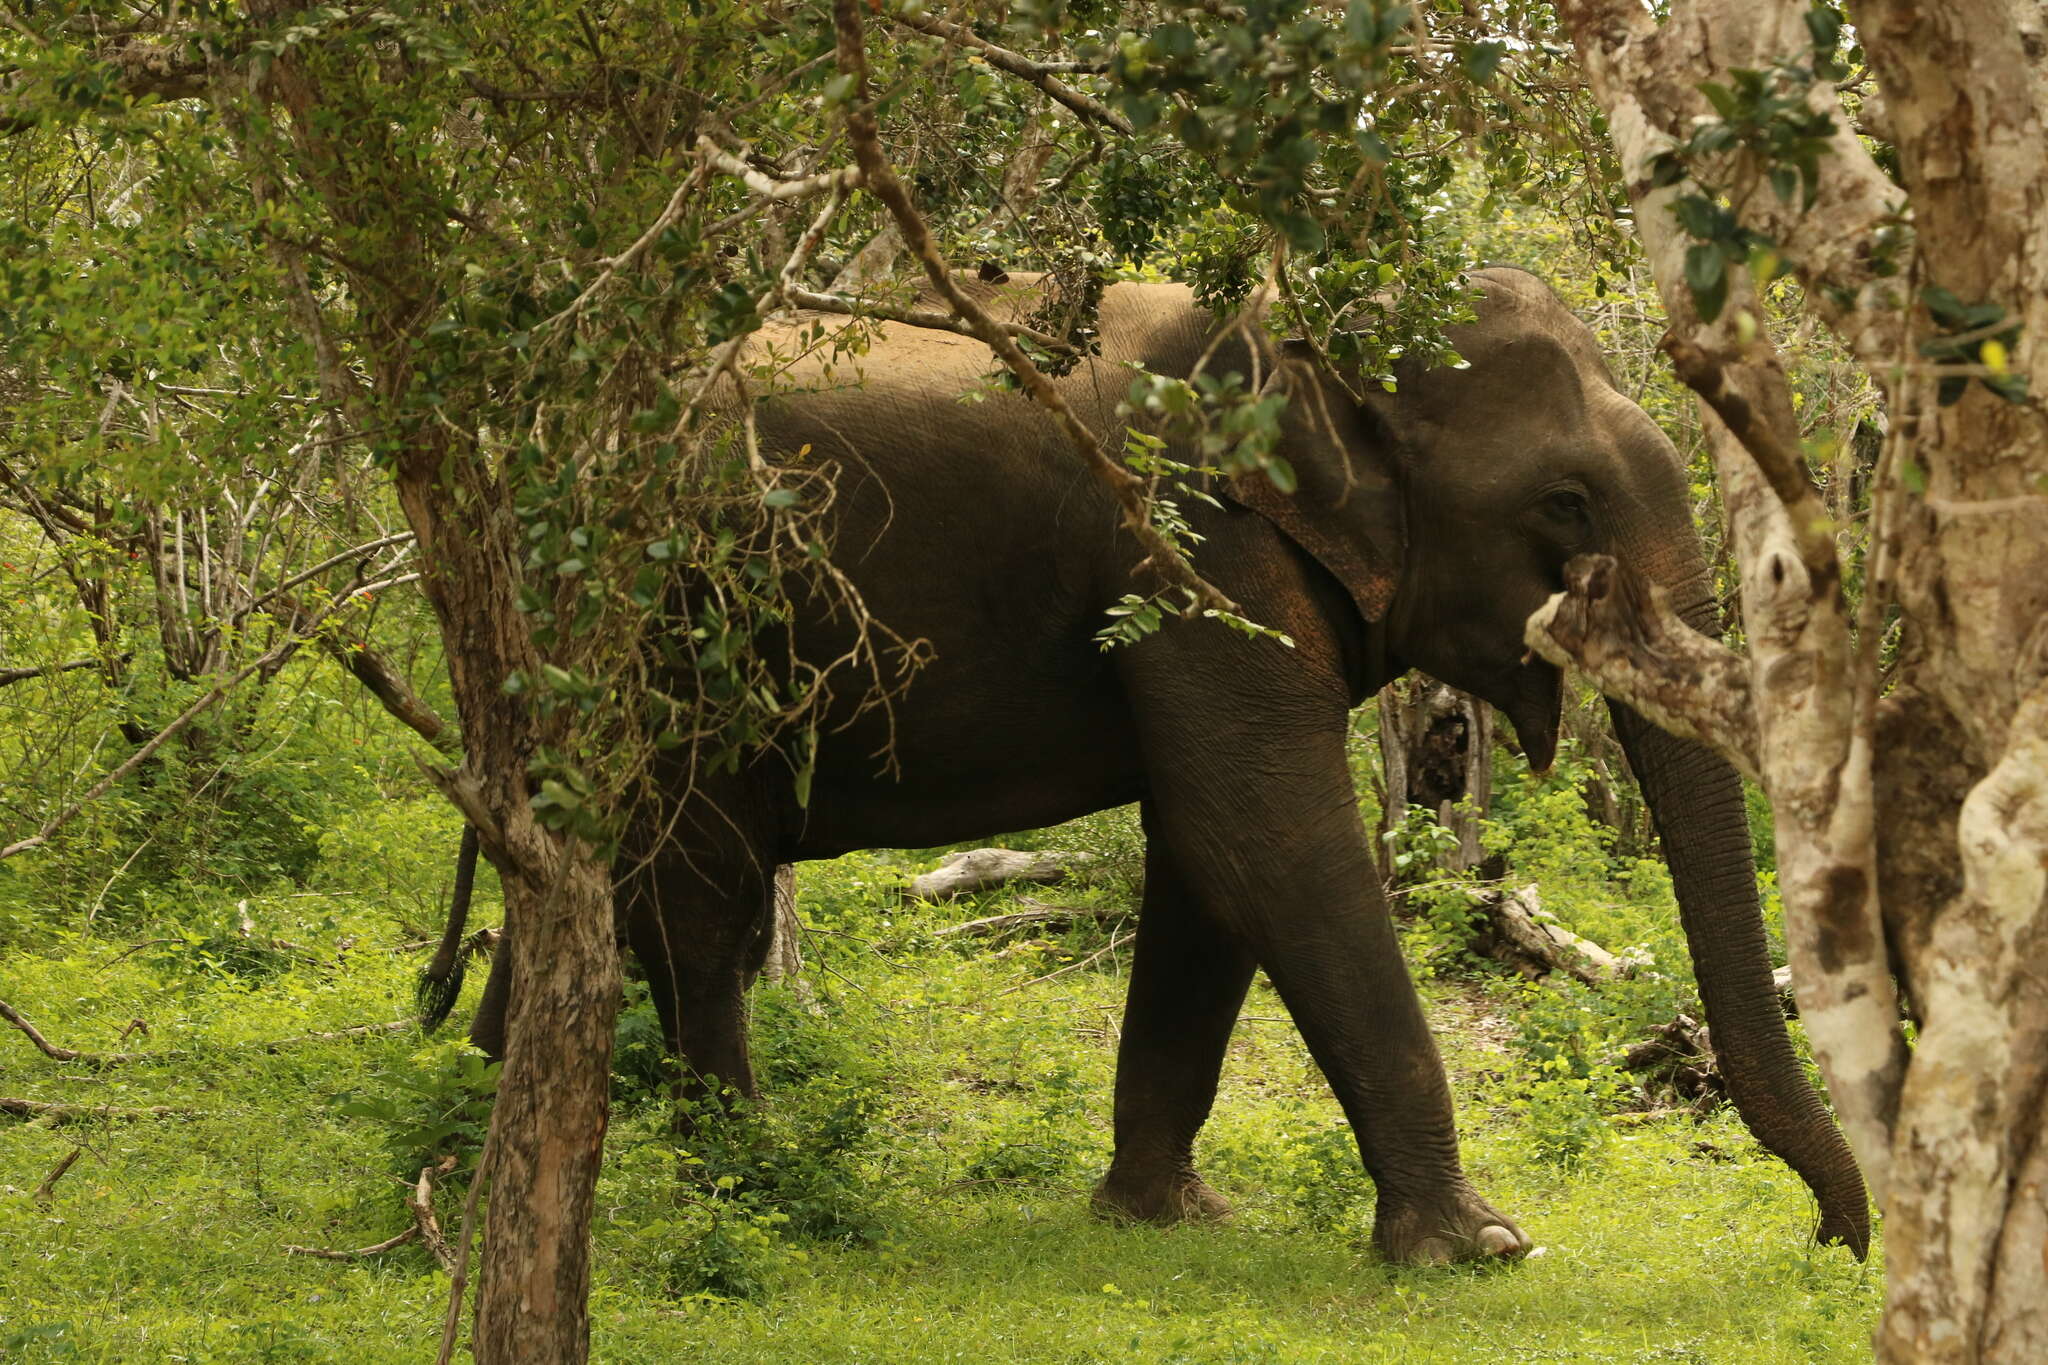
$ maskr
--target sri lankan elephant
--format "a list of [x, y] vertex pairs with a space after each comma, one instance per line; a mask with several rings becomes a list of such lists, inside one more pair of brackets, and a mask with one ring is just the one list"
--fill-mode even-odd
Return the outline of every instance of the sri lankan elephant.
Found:
[[[766, 944], [773, 867], [865, 848], [934, 846], [1051, 824], [1121, 803], [1141, 803], [1147, 867], [1114, 1096], [1114, 1158], [1094, 1197], [1101, 1208], [1145, 1221], [1217, 1213], [1225, 1206], [1196, 1173], [1192, 1146], [1214, 1098], [1227, 1042], [1255, 968], [1265, 968], [1345, 1111], [1377, 1191], [1375, 1241], [1388, 1257], [1411, 1260], [1520, 1255], [1529, 1241], [1463, 1174], [1445, 1075], [1396, 943], [1345, 758], [1349, 710], [1412, 668], [1484, 697], [1509, 717], [1532, 764], [1547, 767], [1556, 749], [1563, 679], [1523, 647], [1524, 619], [1558, 588], [1567, 559], [1596, 550], [1625, 558], [1664, 586], [1690, 622], [1713, 630], [1711, 586], [1677, 453], [1648, 416], [1616, 389], [1590, 332], [1531, 274], [1494, 268], [1475, 273], [1477, 320], [1452, 334], [1469, 368], [1402, 371], [1397, 392], [1357, 400], [1302, 347], [1257, 343], [1292, 391], [1281, 449], [1299, 480], [1291, 497], [1256, 475], [1216, 489], [1219, 505], [1180, 500], [1201, 541], [1196, 564], [1253, 619], [1293, 639], [1249, 639], [1209, 620], [1172, 620], [1142, 642], [1105, 651], [1097, 640], [1108, 606], [1147, 583], [1113, 497], [1029, 399], [1002, 393], [963, 403], [993, 365], [981, 344], [934, 330], [886, 326], [862, 365], [866, 381], [760, 402], [758, 435], [770, 457], [836, 460], [835, 556], [875, 618], [932, 653], [894, 706], [827, 718], [807, 803], [779, 758], [718, 779], [699, 774], [689, 796], [640, 813], [622, 865], [620, 915], [674, 1046], [690, 1072], [752, 1092], [742, 993]], [[1613, 718], [1663, 840], [1710, 1023], [1736, 1105], [1758, 1139], [1798, 1169], [1820, 1202], [1820, 1236], [1865, 1250], [1868, 1207], [1859, 1171], [1792, 1050], [1771, 978], [1738, 777], [1725, 762], [1615, 706]], [[1062, 394], [1097, 432], [1115, 433], [1133, 361], [1162, 376], [1188, 376], [1218, 328], [1177, 285], [1119, 283], [1102, 295], [1099, 357], [1058, 382]], [[798, 658], [838, 659], [853, 645], [846, 615], [815, 611], [791, 626]], [[1209, 372], [1252, 371], [1251, 342], [1229, 337], [1207, 359]], [[495, 972], [477, 1035], [502, 1038], [503, 971]]]

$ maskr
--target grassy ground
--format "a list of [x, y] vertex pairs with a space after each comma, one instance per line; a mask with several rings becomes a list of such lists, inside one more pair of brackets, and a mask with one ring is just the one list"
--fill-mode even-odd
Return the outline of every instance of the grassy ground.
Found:
[[[1424, 986], [1453, 1074], [1469, 1163], [1480, 1186], [1531, 1230], [1544, 1253], [1514, 1268], [1393, 1269], [1369, 1251], [1370, 1187], [1356, 1171], [1336, 1109], [1269, 989], [1254, 989], [1202, 1148], [1205, 1173], [1239, 1208], [1231, 1223], [1166, 1231], [1107, 1227], [1086, 1213], [1086, 1188], [1104, 1164], [1123, 953], [1038, 981], [1109, 943], [1102, 927], [1020, 946], [945, 946], [929, 930], [1005, 904], [902, 908], [893, 894], [916, 855], [860, 855], [804, 869], [810, 999], [772, 991], [756, 1004], [767, 1109], [686, 1151], [669, 1134], [650, 1011], [636, 1002], [622, 1026], [617, 1108], [596, 1228], [595, 1357], [609, 1361], [789, 1362], [1800, 1361], [1860, 1359], [1881, 1295], [1879, 1270], [1807, 1244], [1811, 1203], [1793, 1174], [1761, 1153], [1731, 1116], [1638, 1118], [1617, 1111], [1610, 1074], [1556, 1061], [1586, 1002], [1451, 973]], [[102, 1071], [45, 1059], [12, 1029], [0, 1036], [0, 1095], [110, 1106], [168, 1105], [189, 1113], [161, 1120], [48, 1125], [0, 1118], [0, 1360], [409, 1362], [430, 1358], [448, 1281], [417, 1245], [351, 1264], [285, 1255], [287, 1243], [361, 1248], [407, 1226], [399, 1179], [476, 1127], [488, 1078], [454, 1041], [400, 1033], [347, 1041], [266, 1042], [405, 1015], [417, 960], [390, 893], [364, 894], [368, 863], [340, 858], [329, 891], [248, 901], [258, 936], [289, 939], [298, 950], [249, 950], [225, 901], [216, 933], [187, 905], [171, 923], [130, 922], [13, 954], [0, 979], [5, 998], [63, 1046], [176, 1055]], [[1622, 888], [1584, 911], [1612, 935], [1634, 904]], [[84, 1151], [44, 1202], [31, 1193], [74, 1147]], [[1115, 885], [1041, 894], [1124, 904]], [[460, 1222], [460, 1176], [440, 1192], [442, 1220]], [[1426, 969], [1435, 945], [1425, 925], [1409, 932]], [[139, 1016], [150, 1033], [115, 1040]]]

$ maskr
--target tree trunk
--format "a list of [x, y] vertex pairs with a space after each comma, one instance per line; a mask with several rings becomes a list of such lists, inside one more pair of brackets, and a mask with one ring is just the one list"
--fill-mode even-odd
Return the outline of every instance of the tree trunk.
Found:
[[[1656, 601], [1604, 591], [1600, 572], [1571, 570], [1572, 590], [1531, 621], [1532, 645], [1585, 659], [1606, 687], [1745, 762], [1773, 799], [1787, 935], [1805, 1026], [1887, 1221], [1887, 1300], [1878, 1354], [1893, 1363], [2047, 1360], [2048, 995], [2039, 970], [2048, 935], [2048, 426], [2012, 378], [2048, 375], [2048, 255], [2039, 206], [2048, 196], [2048, 53], [2037, 8], [1994, 0], [1927, 6], [1880, 0], [1851, 5], [1898, 153], [1896, 184], [1856, 139], [1831, 83], [1814, 67], [1804, 4], [1675, 3], [1663, 24], [1630, 0], [1570, 0], [1560, 5], [1611, 129], [1672, 328], [1666, 349], [1702, 402], [1738, 553], [1751, 652], [1742, 660], [1673, 627]], [[1884, 391], [1889, 417], [1874, 493], [1863, 602], [1852, 633], [1832, 523], [1806, 469], [1784, 378], [1738, 263], [1719, 320], [1701, 320], [1685, 280], [1693, 249], [1670, 206], [1702, 185], [1657, 172], [1657, 158], [1715, 120], [1699, 84], [1803, 62], [1805, 76], [1768, 78], [1815, 118], [1801, 193], [1779, 194], [1742, 138], [1685, 150], [1682, 170], [1718, 183], [1734, 216], [1800, 278], [1807, 307], [1836, 330]], [[1897, 1030], [1897, 969], [1918, 1026], [1911, 1052]], [[1901, 620], [1892, 669], [1879, 670], [1886, 607]], [[1913, 237], [1895, 236], [1909, 202]]]
[[439, 618], [464, 735], [473, 737], [459, 772], [428, 770], [469, 821], [500, 875], [505, 899], [506, 951], [511, 954], [505, 1054], [489, 1135], [490, 1161], [477, 1177], [490, 1185], [472, 1348], [479, 1365], [577, 1365], [588, 1353], [589, 1226], [608, 1113], [610, 1055], [620, 994], [610, 860], [580, 840], [543, 828], [529, 800], [528, 757], [550, 736], [535, 708], [502, 686], [509, 673], [537, 665], [526, 617], [516, 609], [521, 580], [517, 525], [504, 489], [478, 451], [455, 448], [453, 438], [429, 426], [417, 428], [396, 473], [398, 494], [421, 549], [425, 590]]
[[769, 985], [784, 982], [799, 983], [802, 968], [801, 935], [802, 927], [796, 913], [796, 883], [794, 865], [784, 864], [776, 869], [773, 885], [773, 922], [770, 945], [760, 976]]
[[477, 1176], [491, 1182], [472, 1348], [480, 1365], [583, 1361], [588, 1353], [589, 1228], [608, 1115], [611, 1048], [621, 988], [612, 922], [612, 890], [609, 866], [584, 856], [568, 861], [555, 886], [508, 878], [505, 885], [508, 948], [513, 958], [505, 1059], [491, 1122], [489, 1168]]
[[1477, 866], [1482, 859], [1480, 826], [1491, 800], [1493, 721], [1491, 708], [1476, 698], [1420, 675], [1391, 682], [1379, 693], [1380, 745], [1384, 791], [1380, 817], [1378, 846], [1383, 880], [1391, 875], [1387, 834], [1403, 828], [1410, 806], [1421, 806], [1456, 837], [1455, 845], [1433, 856], [1434, 869], [1458, 874]]

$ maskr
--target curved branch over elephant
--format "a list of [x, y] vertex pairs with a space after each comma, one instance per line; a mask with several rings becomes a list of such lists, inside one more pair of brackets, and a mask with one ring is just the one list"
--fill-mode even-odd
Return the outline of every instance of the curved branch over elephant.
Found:
[[[1345, 759], [1349, 709], [1411, 668], [1485, 698], [1508, 717], [1533, 765], [1547, 767], [1556, 749], [1563, 675], [1523, 647], [1524, 620], [1560, 587], [1568, 559], [1610, 553], [1664, 588], [1681, 617], [1706, 623], [1714, 604], [1678, 455], [1648, 416], [1616, 389], [1590, 332], [1533, 275], [1492, 268], [1475, 274], [1477, 321], [1451, 332], [1468, 368], [1400, 371], [1398, 392], [1359, 399], [1307, 347], [1226, 336], [1179, 285], [1118, 283], [1102, 295], [1101, 354], [1058, 382], [1067, 401], [1097, 431], [1117, 431], [1131, 371], [1277, 374], [1290, 393], [1281, 448], [1299, 482], [1291, 497], [1248, 475], [1180, 508], [1201, 539], [1197, 567], [1255, 620], [1292, 639], [1246, 638], [1211, 621], [1171, 619], [1140, 643], [1105, 651], [1097, 640], [1107, 607], [1150, 586], [1111, 495], [1074, 458], [1042, 411], [1017, 394], [982, 391], [988, 351], [962, 337], [882, 324], [856, 384], [812, 360], [803, 392], [762, 400], [754, 412], [764, 455], [836, 463], [835, 562], [894, 633], [930, 643], [931, 658], [894, 706], [833, 716], [823, 729], [807, 804], [780, 756], [687, 783], [680, 766], [629, 824], [617, 905], [672, 1043], [691, 1075], [753, 1092], [742, 995], [768, 944], [774, 867], [858, 849], [961, 843], [1138, 801], [1147, 841], [1145, 887], [1115, 1085], [1115, 1157], [1094, 1198], [1103, 1210], [1146, 1221], [1217, 1213], [1225, 1204], [1197, 1175], [1193, 1144], [1213, 1101], [1226, 1045], [1255, 968], [1265, 968], [1343, 1107], [1377, 1190], [1376, 1242], [1388, 1256], [1415, 1261], [1523, 1253], [1529, 1239], [1464, 1176], [1444, 1072], [1400, 954]], [[1614, 706], [1616, 724], [1665, 845], [1709, 1020], [1737, 1107], [1760, 1140], [1799, 1170], [1819, 1200], [1821, 1237], [1866, 1249], [1869, 1217], [1861, 1176], [1794, 1052], [1774, 993], [1738, 777], [1723, 760]], [[803, 659], [842, 657], [854, 625], [821, 608], [797, 613], [789, 642]], [[493, 1046], [502, 1002], [500, 953], [475, 1034]]]

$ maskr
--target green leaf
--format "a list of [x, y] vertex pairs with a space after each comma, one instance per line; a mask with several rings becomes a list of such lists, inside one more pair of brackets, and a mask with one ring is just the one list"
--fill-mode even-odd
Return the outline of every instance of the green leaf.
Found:
[[[1726, 259], [1717, 243], [1696, 243], [1687, 249], [1684, 265], [1684, 277], [1697, 302], [1708, 294], [1725, 293]], [[1719, 312], [1718, 304], [1710, 315], [1702, 304], [1702, 317], [1709, 321]]]
[[1507, 52], [1507, 44], [1496, 41], [1471, 43], [1459, 53], [1459, 61], [1467, 76], [1475, 83], [1484, 84], [1493, 78]]

